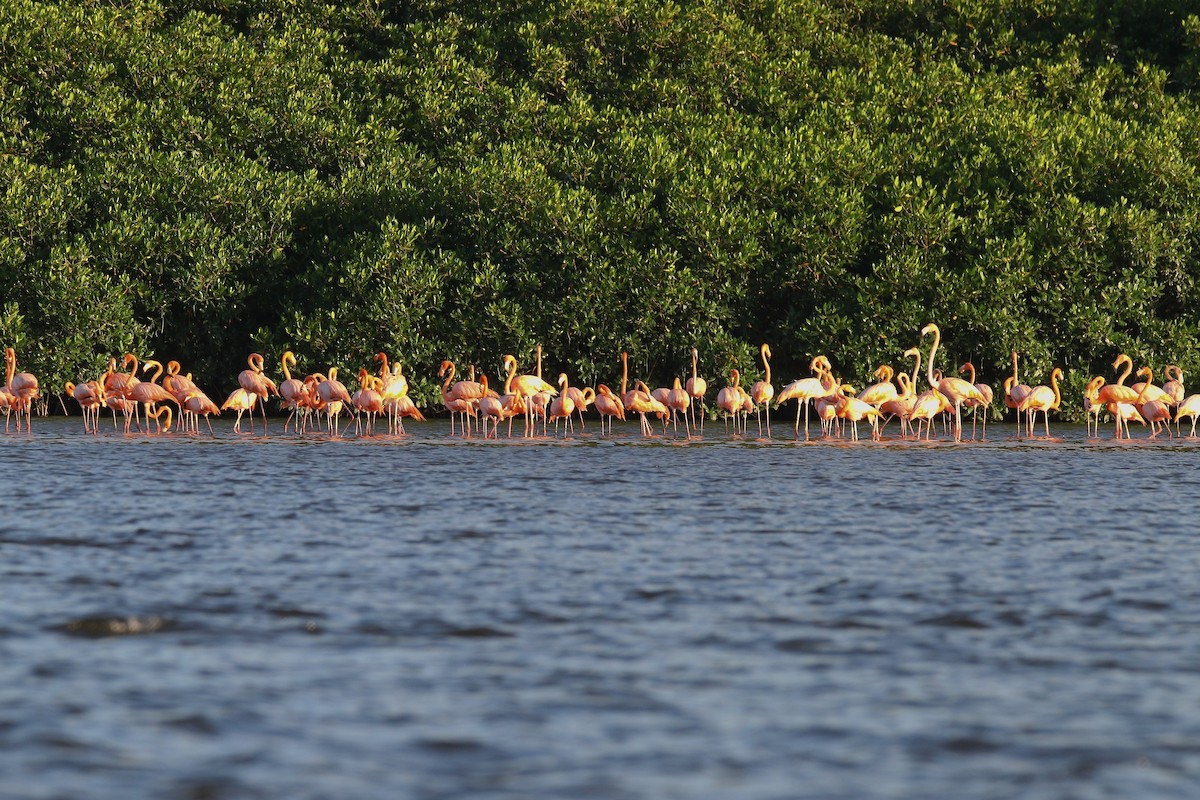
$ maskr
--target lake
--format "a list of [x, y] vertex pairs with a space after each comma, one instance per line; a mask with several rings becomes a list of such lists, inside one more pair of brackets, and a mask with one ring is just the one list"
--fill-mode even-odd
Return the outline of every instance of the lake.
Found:
[[776, 426], [774, 440], [730, 439], [711, 421], [702, 440], [642, 439], [633, 423], [601, 438], [596, 423], [572, 440], [469, 440], [449, 436], [447, 419], [409, 424], [406, 437], [344, 438], [282, 435], [282, 420], [270, 420], [270, 435], [234, 435], [225, 419], [214, 436], [163, 436], [84, 435], [78, 417], [33, 420], [33, 434], [0, 436], [7, 476], [0, 534], [4, 611], [0, 629], [0, 796], [24, 798], [845, 798], [1185, 798], [1200, 787], [1200, 555], [1200, 444], [1192, 440], [1087, 438], [1082, 427], [1050, 424], [1056, 440], [1016, 439], [1011, 424], [989, 426], [987, 442], [795, 442], [790, 424]]

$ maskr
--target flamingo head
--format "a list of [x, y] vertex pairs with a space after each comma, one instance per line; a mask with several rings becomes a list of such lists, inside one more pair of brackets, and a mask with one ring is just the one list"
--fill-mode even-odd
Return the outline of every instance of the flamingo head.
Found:
[[931, 333], [940, 333], [940, 330], [936, 324], [931, 322], [922, 328], [921, 333], [922, 337]]

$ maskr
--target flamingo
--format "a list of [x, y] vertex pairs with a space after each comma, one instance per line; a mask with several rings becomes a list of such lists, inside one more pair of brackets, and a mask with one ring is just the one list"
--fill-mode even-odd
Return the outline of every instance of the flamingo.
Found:
[[1183, 384], [1184, 376], [1183, 372], [1177, 365], [1169, 365], [1164, 368], [1164, 377], [1167, 379], [1162, 388], [1171, 398], [1171, 405], [1177, 406], [1183, 401], [1185, 394], [1185, 389]]
[[755, 410], [759, 425], [759, 437], [762, 438], [762, 421], [758, 406], [766, 405], [767, 438], [771, 438], [770, 421], [770, 402], [774, 396], [775, 391], [771, 381], [771, 372], [769, 360], [772, 354], [768, 345], [764, 342], [760, 347], [760, 356], [764, 365], [765, 373], [764, 379], [753, 384], [749, 396]]
[[317, 393], [324, 405], [331, 435], [338, 435], [339, 420], [341, 411], [344, 407], [352, 405], [352, 400], [345, 386], [337, 378], [338, 367], [330, 367], [327, 376], [320, 380], [317, 386]]
[[1179, 425], [1183, 417], [1190, 416], [1192, 419], [1190, 438], [1196, 438], [1196, 433], [1197, 417], [1200, 416], [1200, 394], [1194, 394], [1188, 396], [1181, 401], [1176, 412], [1177, 434], [1180, 433]]
[[[140, 381], [131, 388], [129, 398], [135, 402], [142, 405], [147, 422], [147, 433], [148, 431], [151, 417], [158, 419], [154, 412], [155, 404], [162, 402], [178, 402], [177, 398], [155, 382], [162, 374], [163, 368], [161, 363], [152, 359], [147, 359], [142, 366], [143, 373], [154, 367], [157, 369], [149, 381]], [[161, 433], [161, 423], [157, 424]]]
[[468, 415], [473, 416], [486, 392], [486, 382], [462, 381], [452, 385], [455, 373], [454, 363], [445, 359], [439, 368], [438, 377], [444, 379], [441, 390], [443, 404], [447, 410], [451, 412], [451, 435], [454, 435], [454, 421], [456, 415], [462, 415], [462, 436], [468, 436], [470, 432]]
[[852, 423], [852, 440], [857, 441], [859, 437], [857, 423], [863, 419], [868, 419], [872, 427], [872, 439], [879, 439], [878, 425], [880, 410], [873, 405], [856, 397], [842, 394], [835, 405], [835, 414], [840, 418]]
[[969, 361], [960, 366], [959, 373], [969, 372], [968, 380], [981, 394], [983, 400], [971, 399], [963, 403], [965, 407], [972, 409], [973, 427], [972, 439], [975, 434], [975, 423], [979, 415], [979, 410], [983, 408], [983, 437], [986, 438], [986, 424], [988, 415], [993, 399], [993, 390], [987, 383], [976, 383], [976, 374], [974, 365]]
[[586, 430], [584, 423], [584, 413], [588, 407], [593, 404], [596, 398], [596, 392], [590, 387], [584, 387], [582, 390], [574, 386], [568, 386], [564, 393], [569, 394], [575, 405], [575, 410], [579, 417], [581, 425], [581, 430]]
[[933, 422], [937, 415], [948, 409], [950, 404], [947, 399], [935, 386], [917, 396], [913, 404], [912, 410], [909, 415], [909, 425], [914, 420], [918, 420], [918, 426], [915, 438], [920, 439], [920, 422], [925, 421], [926, 440], [930, 439]]
[[85, 433], [97, 433], [99, 409], [103, 403], [103, 391], [99, 381], [92, 381], [76, 385], [68, 380], [63, 388], [79, 403], [83, 417]]
[[523, 397], [508, 391], [510, 381], [506, 379], [505, 391], [504, 395], [486, 391], [487, 385], [486, 376], [480, 376], [480, 382], [485, 390], [484, 394], [479, 400], [479, 412], [485, 438], [488, 438], [487, 421], [491, 420], [493, 424], [491, 438], [498, 438], [498, 423], [506, 418], [509, 422], [509, 435], [511, 439], [511, 423], [513, 416], [526, 413], [526, 404]]
[[871, 385], [858, 394], [858, 399], [878, 408], [885, 402], [897, 398], [898, 394], [896, 387], [892, 382], [894, 371], [890, 365], [882, 365], [875, 371], [874, 375], [880, 381]]
[[243, 413], [249, 411], [252, 415], [255, 404], [259, 396], [240, 387], [232, 392], [220, 408], [221, 411], [233, 409], [238, 413], [234, 428], [234, 433], [241, 433], [240, 423]]
[[905, 431], [909, 424], [909, 418], [916, 399], [912, 391], [912, 385], [908, 375], [902, 372], [895, 377], [901, 388], [896, 397], [880, 404], [879, 408], [882, 413], [889, 415], [881, 426], [881, 436], [883, 428], [892, 417], [898, 417], [901, 422], [901, 437], [905, 436]]
[[238, 378], [239, 387], [256, 396], [262, 401], [262, 411], [264, 426], [264, 432], [266, 432], [266, 403], [269, 394], [279, 395], [278, 387], [263, 373], [264, 357], [257, 353], [251, 353], [247, 359], [249, 368], [239, 373]]
[[[290, 371], [290, 366], [295, 366], [297, 362], [294, 353], [290, 350], [286, 350], [281, 357], [281, 369], [284, 379], [278, 386], [281, 409], [286, 409], [291, 411], [283, 428], [285, 433], [293, 418], [299, 413], [307, 413], [308, 405], [308, 395], [303, 381], [293, 377]], [[301, 426], [298, 421], [296, 430], [300, 430]]]
[[526, 438], [533, 435], [533, 425], [531, 407], [531, 398], [541, 392], [547, 392], [551, 396], [559, 394], [557, 389], [536, 375], [525, 374], [517, 375], [517, 359], [511, 355], [504, 355], [502, 361], [507, 372], [506, 379], [506, 387], [526, 400]]
[[398, 362], [392, 362], [390, 369], [387, 354], [379, 351], [372, 360], [382, 361], [379, 376], [382, 381], [383, 385], [380, 391], [386, 401], [389, 397], [396, 398], [407, 395], [409, 388], [408, 380], [403, 374], [402, 365]]
[[[1168, 405], [1173, 405], [1174, 402], [1170, 394], [1165, 389], [1154, 385], [1148, 380], [1146, 381], [1133, 384], [1130, 388], [1142, 397], [1138, 404], [1153, 401], [1157, 401], [1164, 402]], [[1137, 375], [1142, 376], [1147, 367], [1138, 370]], [[1146, 390], [1143, 397], [1143, 390]]]
[[692, 427], [697, 429], [696, 414], [696, 401], [701, 405], [698, 430], [702, 436], [704, 416], [704, 410], [703, 405], [707, 387], [705, 379], [698, 376], [697, 370], [698, 353], [696, 347], [691, 347], [692, 363], [692, 376], [686, 380], [685, 388], [693, 402], [691, 408], [693, 419]]
[[389, 421], [389, 433], [404, 433], [402, 419], [409, 418], [424, 422], [423, 415], [408, 395], [409, 383], [403, 372], [403, 365], [398, 361], [393, 362], [389, 371], [386, 353], [382, 353], [376, 355], [376, 360], [382, 360], [380, 375], [381, 386], [378, 387]]
[[166, 366], [166, 373], [161, 380], [161, 385], [176, 398], [176, 402], [180, 403], [191, 391], [198, 391], [198, 388], [189, 376], [180, 375], [181, 365], [177, 360], [169, 360]]
[[664, 416], [669, 415], [669, 410], [664, 403], [653, 396], [643, 381], [638, 380], [635, 385], [632, 404], [626, 405], [626, 410], [638, 413], [641, 417], [643, 435], [649, 436], [654, 433], [647, 419], [647, 414], [654, 414]]
[[596, 389], [595, 406], [601, 418], [601, 433], [604, 434], [604, 419], [608, 418], [609, 426], [608, 435], [612, 435], [612, 426], [614, 418], [625, 420], [624, 407], [606, 384], [599, 384]]
[[800, 379], [791, 383], [782, 389], [775, 401], [777, 410], [784, 402], [794, 398], [798, 400], [795, 433], [797, 439], [799, 435], [800, 415], [802, 407], [804, 411], [806, 438], [808, 438], [809, 415], [808, 410], [808, 402], [828, 395], [836, 386], [836, 382], [832, 375], [831, 365], [825, 356], [819, 354], [810, 361], [810, 370], [816, 377]]
[[[127, 406], [122, 401], [128, 399], [130, 390], [139, 380], [134, 372], [116, 372], [117, 361], [116, 357], [110, 357], [107, 370], [102, 379], [106, 405], [112, 410], [114, 427], [116, 430], [116, 416], [118, 409], [125, 415], [125, 433], [129, 432], [131, 426], [129, 416], [137, 413], [137, 405]], [[128, 368], [132, 362], [136, 366], [137, 359], [133, 354], [127, 353], [122, 360], [122, 366]]]
[[927, 365], [929, 386], [935, 386], [942, 395], [954, 406], [955, 414], [955, 439], [960, 440], [962, 431], [961, 410], [963, 402], [971, 399], [983, 402], [983, 396], [973, 384], [956, 377], [945, 377], [935, 382], [933, 366], [936, 352], [940, 344], [941, 334], [937, 324], [929, 323], [921, 331], [922, 337], [932, 332], [934, 336], [934, 340], [930, 350], [929, 361]]
[[[1123, 426], [1124, 430], [1124, 438], [1132, 438], [1128, 431], [1128, 423], [1131, 421], [1137, 422], [1145, 426], [1146, 422], [1136, 407], [1132, 403], [1120, 402], [1111, 402], [1106, 405], [1107, 411], [1117, 419], [1118, 432]], [[1121, 438], [1120, 432], [1116, 438]]]
[[198, 424], [199, 416], [203, 415], [211, 435], [215, 435], [212, 429], [210, 417], [213, 413], [218, 415], [222, 412], [209, 397], [197, 389], [185, 396], [180, 406], [181, 414], [190, 414], [193, 419], [195, 432], [199, 433]]
[[456, 373], [455, 366], [452, 361], [444, 360], [439, 370], [438, 377], [448, 374], [450, 379], [446, 382], [447, 392], [454, 398], [464, 398], [470, 400], [481, 398], [490, 391], [490, 396], [498, 397], [497, 393], [488, 389], [482, 381], [478, 382], [473, 379], [455, 382], [453, 379]]
[[27, 432], [31, 432], [31, 414], [32, 400], [39, 398], [39, 389], [37, 377], [27, 372], [22, 372], [14, 374], [16, 361], [15, 349], [7, 346], [5, 350], [6, 372], [5, 392], [16, 401], [9, 400], [17, 412], [17, 433], [21, 428], [21, 412], [25, 414]]
[[741, 412], [743, 403], [743, 391], [740, 386], [740, 372], [735, 367], [730, 374], [730, 384], [719, 391], [717, 398], [717, 406], [726, 412], [726, 429], [728, 433], [728, 420], [731, 415], [734, 419], [734, 433], [738, 433], [737, 414]]
[[[1030, 386], [1020, 383], [1018, 372], [1018, 353], [1014, 349], [1011, 353], [1013, 372], [1011, 379], [1006, 379], [1004, 384], [1005, 390], [1004, 402], [1007, 407], [1015, 411], [1031, 390]], [[1021, 416], [1018, 412], [1016, 416], [1017, 434], [1019, 438], [1021, 431]]]
[[685, 424], [685, 434], [689, 440], [691, 436], [691, 431], [688, 420], [688, 411], [691, 404], [691, 397], [687, 390], [683, 388], [679, 377], [674, 377], [672, 388], [667, 393], [664, 403], [671, 411], [672, 424], [675, 428], [677, 433], [676, 413], [682, 414]]
[[1058, 382], [1063, 376], [1063, 371], [1056, 366], [1050, 373], [1050, 386], [1039, 385], [1032, 388], [1030, 392], [1021, 402], [1018, 406], [1018, 411], [1027, 414], [1027, 430], [1031, 437], [1036, 421], [1036, 415], [1039, 410], [1044, 414], [1045, 436], [1049, 438], [1048, 421], [1048, 411], [1053, 410], [1059, 410], [1061, 403], [1061, 395]]
[[566, 427], [570, 424], [573, 434], [573, 425], [571, 417], [575, 410], [575, 401], [568, 391], [568, 376], [564, 373], [560, 373], [557, 382], [560, 387], [560, 394], [552, 400], [546, 420], [554, 420], [556, 424], [556, 436], [557, 434], [557, 421], [565, 418], [564, 437], [566, 433]]
[[367, 436], [373, 435], [373, 426], [375, 418], [378, 414], [384, 411], [384, 400], [377, 388], [383, 383], [381, 379], [369, 374], [366, 368], [360, 368], [358, 375], [360, 387], [351, 398], [352, 405], [359, 413], [355, 415], [356, 436], [360, 430], [361, 416], [366, 415], [365, 427]]
[[[1122, 438], [1122, 429], [1128, 438], [1128, 420], [1134, 418], [1124, 409], [1120, 409], [1120, 414], [1112, 410], [1122, 405], [1132, 405], [1138, 401], [1138, 392], [1131, 387], [1124, 386], [1124, 382], [1132, 371], [1132, 359], [1127, 355], [1123, 353], [1118, 355], [1111, 365], [1115, 372], [1123, 363], [1126, 369], [1119, 373], [1117, 382], [1113, 384], [1102, 385], [1097, 392], [1097, 401], [1106, 406], [1116, 421], [1116, 431], [1115, 438]], [[1139, 413], [1135, 421], [1145, 424]]]
[[1105, 404], [1101, 403], [1098, 396], [1100, 387], [1104, 385], [1106, 379], [1102, 376], [1095, 376], [1089, 381], [1084, 390], [1083, 397], [1083, 405], [1087, 420], [1087, 434], [1090, 438], [1093, 434], [1093, 420], [1095, 425], [1096, 436], [1099, 430], [1099, 414], [1105, 408]]
[[[416, 421], [422, 421], [426, 419], [408, 394], [393, 398], [387, 398], [385, 390], [384, 409], [395, 421], [394, 431], [401, 434], [405, 433], [403, 419], [410, 418]], [[472, 407], [469, 412], [472, 416], [476, 413]]]
[[842, 429], [838, 423], [838, 405], [847, 392], [853, 393], [853, 387], [848, 384], [838, 384], [830, 394], [814, 399], [814, 407], [822, 426], [823, 436], [828, 437], [836, 435], [840, 437]]
[[1170, 411], [1170, 396], [1152, 384], [1152, 371], [1149, 366], [1145, 366], [1138, 370], [1138, 376], [1146, 375], [1146, 380], [1139, 391], [1139, 395], [1135, 405], [1142, 417], [1151, 427], [1151, 438], [1155, 438], [1161, 430], [1161, 426], [1165, 425], [1168, 431], [1169, 436], [1173, 436], [1169, 426], [1171, 416]]
[[[649, 391], [642, 392], [637, 386], [645, 386], [639, 381], [634, 389], [626, 391], [628, 375], [628, 354], [625, 350], [621, 352], [621, 360], [623, 369], [620, 390], [620, 397], [625, 411], [637, 411], [636, 406], [647, 407], [653, 402], [653, 398]], [[641, 429], [643, 436], [651, 436], [653, 432], [646, 418], [645, 413], [639, 411], [641, 423]]]
[[[921, 358], [921, 353], [919, 347], [912, 347], [903, 352], [904, 357], [911, 356], [915, 358], [911, 379], [902, 371], [897, 379], [900, 383], [903, 391], [894, 401], [889, 401], [881, 406], [881, 410], [891, 415], [900, 417], [901, 423], [901, 436], [903, 437], [906, 424], [912, 434], [911, 416], [916, 400], [915, 389], [917, 385]], [[883, 427], [887, 427], [885, 422]]]

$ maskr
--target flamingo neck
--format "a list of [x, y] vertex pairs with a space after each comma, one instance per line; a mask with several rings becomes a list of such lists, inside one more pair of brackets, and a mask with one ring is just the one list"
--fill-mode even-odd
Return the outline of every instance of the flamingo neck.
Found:
[[517, 365], [516, 360], [510, 356], [505, 359], [505, 365], [507, 372], [504, 384], [504, 394], [511, 394], [511, 384], [515, 377]]
[[1145, 368], [1146, 379], [1141, 389], [1135, 402], [1135, 405], [1139, 405], [1145, 402], [1144, 397], [1147, 392], [1152, 386], [1152, 371], [1149, 367]]
[[936, 352], [940, 344], [940, 329], [935, 327], [933, 330], [934, 337], [929, 356], [927, 367], [927, 376], [928, 382], [931, 387], [937, 386], [938, 382], [934, 377], [933, 366]]
[[1126, 356], [1123, 356], [1118, 359], [1118, 363], [1125, 363], [1125, 369], [1119, 375], [1117, 385], [1124, 385], [1124, 382], [1128, 377], [1132, 370], [1132, 359], [1130, 359]]

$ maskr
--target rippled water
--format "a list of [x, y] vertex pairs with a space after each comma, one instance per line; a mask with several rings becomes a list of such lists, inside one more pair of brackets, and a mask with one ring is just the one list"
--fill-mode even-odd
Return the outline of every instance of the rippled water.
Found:
[[445, 420], [411, 426], [405, 439], [340, 440], [274, 436], [235, 437], [223, 422], [215, 438], [84, 437], [78, 419], [35, 420], [33, 435], [0, 436], [7, 476], [0, 539], [4, 612], [0, 627], [0, 796], [21, 798], [162, 797], [199, 798], [1112, 798], [1195, 797], [1200, 779], [1200, 546], [1193, 515], [1200, 499], [1200, 447], [1194, 442], [1086, 440], [1082, 429], [1054, 425], [1056, 442], [1017, 440], [996, 425], [987, 443], [812, 443], [729, 441], [711, 424], [703, 442], [642, 441], [631, 424], [609, 440], [589, 434], [571, 441], [465, 441], [449, 437]]

